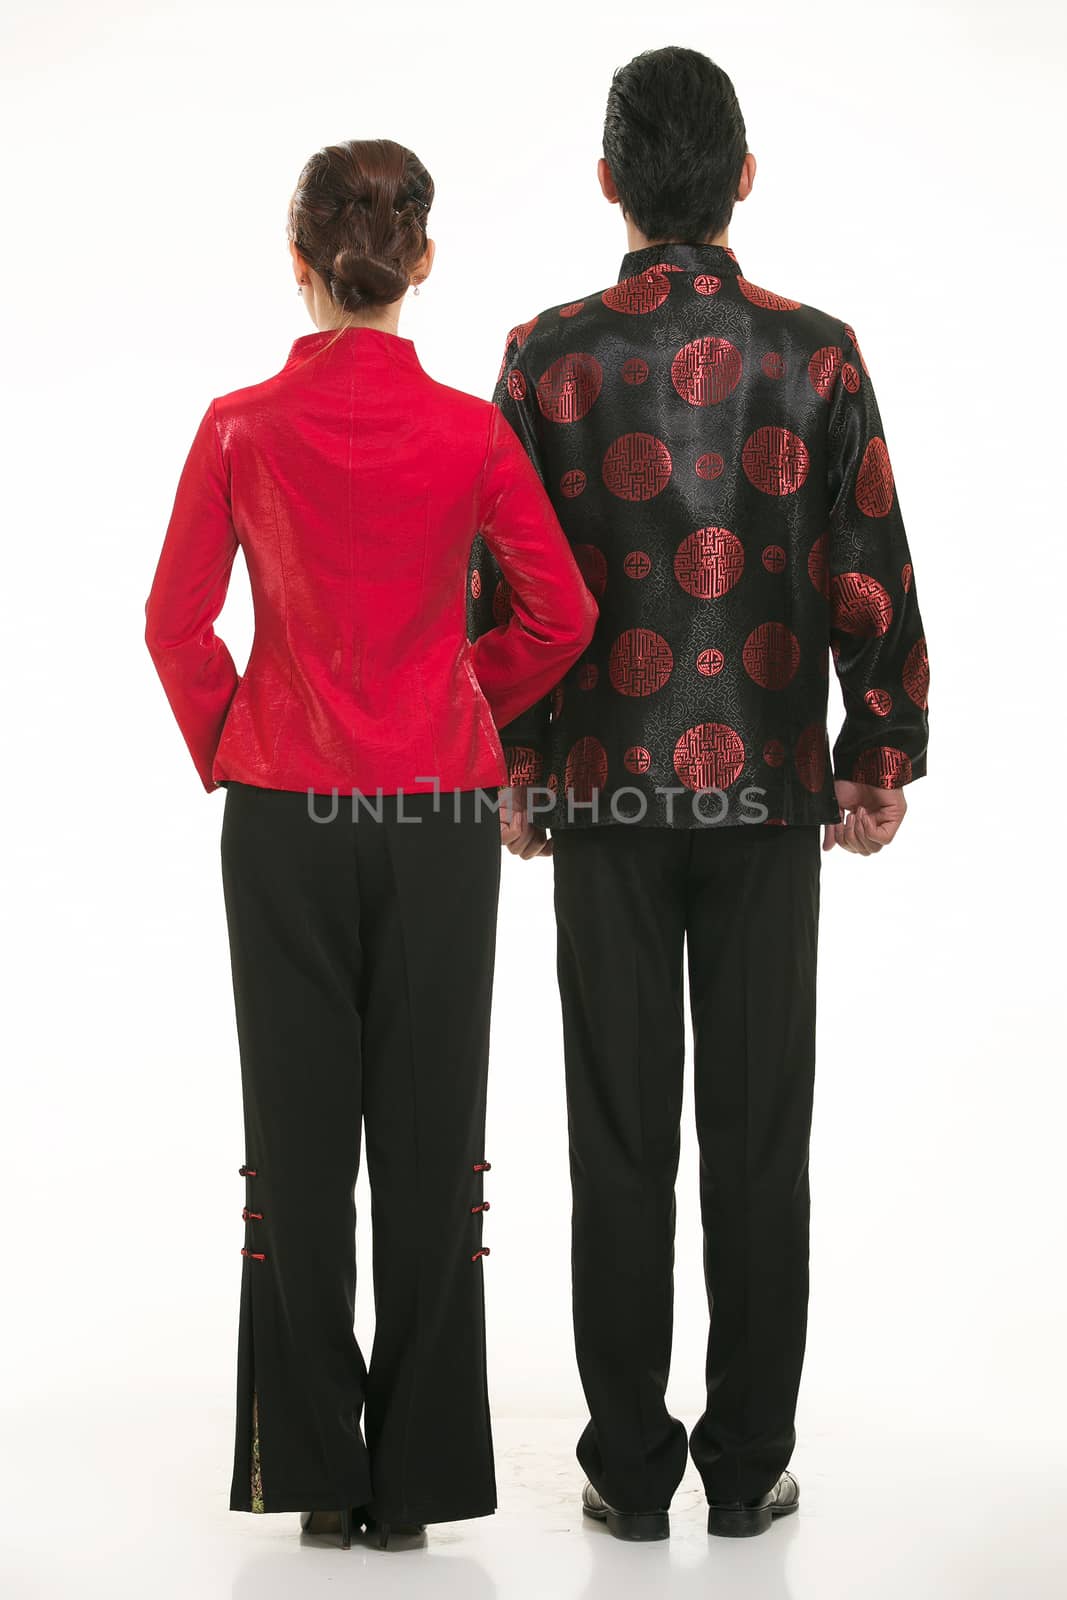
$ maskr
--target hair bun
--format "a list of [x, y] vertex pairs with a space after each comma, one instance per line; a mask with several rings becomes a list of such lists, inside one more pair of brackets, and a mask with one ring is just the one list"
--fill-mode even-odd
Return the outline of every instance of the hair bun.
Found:
[[409, 277], [397, 261], [391, 261], [351, 247], [344, 247], [336, 253], [333, 261], [334, 295], [347, 310], [357, 310], [364, 306], [390, 303], [401, 297], [409, 286]]

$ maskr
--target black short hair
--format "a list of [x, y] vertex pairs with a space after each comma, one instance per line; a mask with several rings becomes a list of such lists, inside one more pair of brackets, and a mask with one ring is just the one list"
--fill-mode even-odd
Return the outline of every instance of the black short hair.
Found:
[[701, 242], [720, 233], [730, 220], [741, 170], [747, 150], [745, 126], [733, 84], [727, 74], [707, 56], [685, 47], [667, 47], [642, 53], [614, 73], [608, 97], [604, 128], [604, 156], [611, 170], [623, 211], [648, 239]]

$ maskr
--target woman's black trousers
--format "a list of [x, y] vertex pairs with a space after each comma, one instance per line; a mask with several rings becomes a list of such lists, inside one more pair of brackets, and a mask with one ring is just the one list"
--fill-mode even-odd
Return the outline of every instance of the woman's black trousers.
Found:
[[[365, 1506], [378, 1520], [397, 1524], [465, 1519], [493, 1512], [496, 1498], [486, 1378], [483, 1296], [486, 1084], [500, 851], [495, 791], [359, 797], [257, 788], [230, 781], [225, 800], [221, 853], [241, 1066], [245, 1139], [233, 1217], [242, 1221], [235, 1452], [229, 1509], [264, 1512]], [[355, 1338], [355, 1187], [361, 1144], [365, 1128], [372, 1217], [375, 1333], [368, 1362]]]

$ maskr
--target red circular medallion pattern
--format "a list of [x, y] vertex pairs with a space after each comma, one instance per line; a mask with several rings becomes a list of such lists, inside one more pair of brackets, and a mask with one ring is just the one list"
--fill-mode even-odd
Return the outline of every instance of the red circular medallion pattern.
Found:
[[742, 466], [747, 477], [754, 487], [767, 494], [784, 495], [796, 492], [803, 484], [808, 474], [810, 463], [809, 452], [803, 440], [791, 430], [778, 426], [766, 426], [753, 431], [742, 449]]
[[901, 580], [903, 588], [906, 593], [910, 591], [913, 575], [913, 565], [909, 562], [903, 566], [901, 573]]
[[765, 745], [763, 751], [763, 759], [766, 764], [773, 767], [780, 767], [785, 761], [785, 747], [782, 741], [778, 739], [770, 739]]
[[624, 757], [624, 766], [630, 772], [637, 775], [647, 774], [651, 767], [651, 756], [647, 747], [635, 745], [626, 750]]
[[480, 571], [476, 568], [471, 572], [470, 585], [470, 591], [473, 598], [477, 599], [481, 596], [482, 585]]
[[675, 770], [681, 782], [692, 790], [716, 788], [724, 789], [734, 782], [743, 769], [745, 757], [744, 744], [737, 732], [727, 725], [718, 723], [703, 723], [688, 729], [677, 742], [673, 758]]
[[634, 697], [650, 695], [663, 687], [670, 677], [674, 664], [672, 651], [666, 639], [652, 630], [637, 628], [622, 633], [612, 645], [609, 658], [609, 674], [612, 685], [619, 693]]
[[889, 691], [877, 688], [872, 688], [865, 693], [864, 700], [869, 710], [874, 714], [881, 717], [888, 716], [892, 708], [892, 697]]
[[912, 768], [911, 761], [905, 752], [893, 747], [880, 747], [862, 752], [853, 767], [852, 781], [882, 788], [893, 788], [901, 786], [911, 779]]
[[779, 379], [783, 377], [785, 370], [784, 358], [778, 352], [769, 352], [762, 358], [761, 367], [764, 375], [771, 379]]
[[826, 732], [824, 723], [815, 723], [806, 728], [798, 738], [795, 749], [795, 765], [800, 782], [812, 793], [818, 793], [823, 786], [826, 770]]
[[821, 346], [811, 357], [808, 364], [808, 375], [813, 387], [820, 398], [830, 399], [842, 360], [842, 353], [839, 346]]
[[860, 637], [870, 637], [884, 634], [892, 622], [893, 608], [890, 596], [882, 585], [870, 575], [857, 572], [834, 575], [831, 581], [831, 606], [834, 625], [843, 632]]
[[861, 381], [859, 372], [852, 363], [845, 363], [841, 370], [841, 381], [847, 392], [854, 394], [859, 390]]
[[557, 424], [566, 424], [580, 420], [590, 411], [600, 394], [603, 381], [603, 372], [599, 361], [589, 353], [567, 353], [552, 363], [537, 382], [536, 395], [540, 410], [546, 419]]
[[855, 492], [856, 502], [861, 512], [870, 517], [881, 517], [887, 515], [892, 507], [894, 488], [893, 474], [886, 445], [882, 438], [875, 436], [868, 442], [857, 477]]
[[926, 710], [928, 703], [929, 673], [928, 653], [924, 636], [913, 645], [906, 658], [902, 672], [903, 685], [910, 699], [921, 709]]
[[566, 791], [578, 802], [592, 800], [594, 790], [599, 790], [606, 783], [608, 772], [608, 759], [605, 747], [594, 735], [576, 741], [566, 758], [564, 779]]
[[764, 567], [768, 572], [776, 574], [781, 572], [785, 569], [787, 558], [785, 549], [781, 546], [772, 544], [765, 547], [762, 553], [762, 562]]
[[844, 324], [843, 330], [846, 337], [851, 341], [864, 372], [869, 374], [869, 370], [858, 343], [854, 329], [850, 325]]
[[744, 567], [744, 548], [741, 542], [730, 530], [713, 525], [696, 530], [681, 542], [674, 559], [674, 573], [679, 584], [690, 595], [703, 600], [721, 598], [738, 580]]
[[508, 746], [509, 784], [515, 787], [534, 784], [539, 781], [543, 768], [543, 759], [539, 752], [531, 748], [520, 746]]
[[585, 303], [584, 300], [571, 303], [561, 307], [559, 313], [560, 317], [569, 318], [575, 315], [583, 309]]
[[762, 624], [750, 633], [742, 649], [742, 662], [749, 676], [760, 686], [767, 689], [780, 689], [785, 687], [795, 675], [800, 661], [800, 644], [794, 633], [782, 623], [772, 621]]
[[723, 670], [725, 662], [724, 654], [720, 649], [712, 647], [702, 650], [699, 654], [696, 662], [697, 670], [702, 676], [709, 677], [717, 675]]
[[603, 461], [602, 474], [606, 487], [619, 498], [634, 501], [645, 501], [653, 498], [663, 490], [670, 478], [672, 466], [670, 452], [663, 442], [651, 434], [636, 432], [622, 435], [609, 446]]
[[568, 498], [575, 498], [583, 492], [586, 487], [587, 481], [586, 473], [580, 467], [566, 471], [560, 481], [561, 492]]
[[760, 287], [739, 276], [737, 281], [742, 293], [753, 304], [764, 309], [777, 310], [798, 310], [801, 303]]
[[508, 373], [507, 386], [508, 393], [514, 401], [520, 401], [525, 398], [527, 388], [524, 374], [518, 368], [514, 368]]
[[718, 276], [707, 274], [699, 274], [694, 277], [693, 288], [699, 294], [706, 296], [714, 295], [721, 288], [721, 280]]
[[807, 563], [808, 576], [813, 585], [825, 598], [829, 598], [830, 590], [828, 556], [828, 534], [822, 534], [814, 543], [809, 552]]
[[520, 350], [539, 320], [539, 314], [530, 319], [513, 327], [509, 332], [507, 336], [506, 344], [510, 344], [512, 339], [516, 339], [516, 348]]
[[638, 581], [647, 577], [651, 570], [652, 563], [648, 554], [644, 551], [636, 550], [628, 553], [623, 562], [623, 569], [626, 576], [633, 580]]
[[709, 481], [717, 479], [722, 473], [725, 465], [724, 458], [716, 452], [708, 452], [700, 456], [695, 463], [695, 469], [698, 476]]
[[689, 342], [678, 351], [673, 360], [671, 370], [672, 383], [680, 396], [693, 406], [705, 406], [721, 403], [735, 389], [741, 377], [742, 361], [740, 351], [730, 342], [721, 338], [704, 337]]
[[647, 362], [639, 357], [631, 357], [624, 362], [622, 369], [623, 381], [632, 386], [637, 386], [645, 382], [649, 375], [649, 367]]
[[608, 568], [606, 556], [598, 547], [591, 544], [580, 544], [572, 547], [574, 558], [584, 580], [591, 593], [598, 599], [603, 595], [607, 582]]
[[603, 292], [601, 297], [603, 304], [612, 310], [629, 315], [649, 314], [664, 304], [670, 293], [669, 269], [665, 266], [656, 266], [634, 276], [620, 281]]
[[586, 691], [594, 689], [599, 679], [599, 670], [595, 663], [587, 662], [580, 665], [577, 674], [577, 685], [580, 690]]

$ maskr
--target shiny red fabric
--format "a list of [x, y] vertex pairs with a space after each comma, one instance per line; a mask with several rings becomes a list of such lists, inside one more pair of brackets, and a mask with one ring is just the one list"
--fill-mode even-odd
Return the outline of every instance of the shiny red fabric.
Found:
[[[441, 384], [424, 372], [412, 341], [374, 328], [351, 327], [297, 337], [282, 370], [264, 382], [215, 398], [204, 413], [186, 459], [146, 606], [146, 643], [206, 791], [228, 778], [264, 787], [393, 793], [488, 786], [507, 782], [498, 730], [556, 684], [592, 637], [597, 611], [542, 483], [511, 426], [495, 404]], [[480, 531], [506, 578], [499, 623], [471, 645], [466, 630], [467, 564], [473, 538]], [[245, 672], [239, 676], [229, 650], [214, 629], [239, 545], [244, 552], [255, 608], [255, 636]]]

